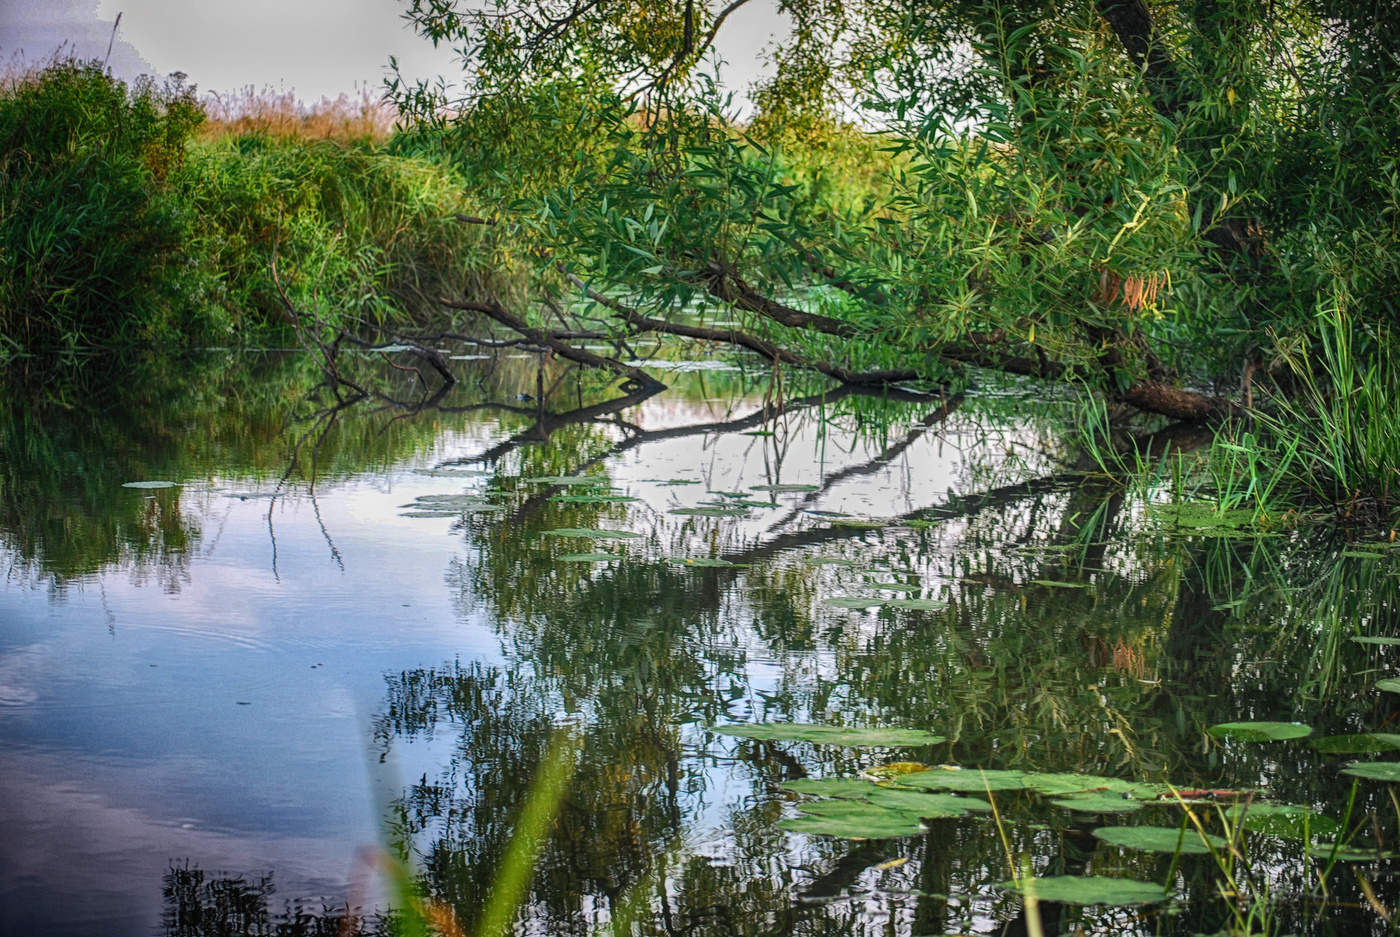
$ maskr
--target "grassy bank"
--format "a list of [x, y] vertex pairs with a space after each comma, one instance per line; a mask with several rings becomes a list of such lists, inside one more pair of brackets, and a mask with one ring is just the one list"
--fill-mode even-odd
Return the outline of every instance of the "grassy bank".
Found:
[[416, 317], [441, 291], [463, 291], [479, 273], [478, 231], [453, 221], [466, 187], [461, 177], [424, 157], [392, 151], [384, 114], [366, 102], [337, 102], [304, 113], [289, 100], [249, 95], [238, 101], [200, 100], [181, 82], [123, 84], [94, 63], [63, 62], [0, 84], [0, 356], [76, 356], [94, 349], [143, 344], [187, 345], [274, 342], [285, 338], [285, 318], [271, 274], [275, 257], [283, 288], [298, 308], [314, 304], [331, 323], [357, 317], [374, 324]]

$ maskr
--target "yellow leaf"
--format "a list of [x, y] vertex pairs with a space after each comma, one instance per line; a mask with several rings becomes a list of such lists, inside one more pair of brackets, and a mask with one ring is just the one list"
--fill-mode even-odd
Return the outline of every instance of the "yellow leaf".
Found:
[[1236, 96], [1235, 92], [1233, 88], [1229, 88], [1226, 93], [1227, 101], [1229, 105], [1233, 107]]

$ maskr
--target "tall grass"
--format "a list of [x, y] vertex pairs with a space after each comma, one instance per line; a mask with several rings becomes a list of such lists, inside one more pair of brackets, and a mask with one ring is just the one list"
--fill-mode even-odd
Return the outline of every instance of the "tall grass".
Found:
[[1393, 337], [1388, 326], [1376, 323], [1363, 328], [1348, 314], [1345, 303], [1334, 297], [1320, 308], [1316, 317], [1316, 345], [1302, 344], [1283, 353], [1289, 376], [1285, 390], [1269, 391], [1251, 426], [1240, 425], [1218, 437], [1213, 455], [1219, 477], [1233, 500], [1263, 510], [1332, 505], [1342, 521], [1383, 526], [1394, 522], [1400, 490], [1400, 367], [1386, 351]]

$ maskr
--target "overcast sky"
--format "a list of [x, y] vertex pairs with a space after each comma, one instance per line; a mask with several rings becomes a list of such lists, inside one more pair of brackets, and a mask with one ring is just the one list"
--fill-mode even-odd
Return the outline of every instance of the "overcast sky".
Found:
[[[60, 0], [0, 0], [0, 63], [43, 61], [60, 48], [81, 58], [106, 57], [114, 19], [121, 12], [121, 23], [108, 61], [115, 74], [128, 79], [142, 73], [162, 75], [181, 70], [201, 91], [236, 92], [248, 86], [293, 91], [307, 102], [379, 86], [390, 54], [396, 55], [410, 76], [450, 75], [456, 70], [450, 54], [415, 36], [401, 18], [402, 0]], [[721, 52], [728, 63], [724, 76], [727, 86], [742, 90], [758, 75], [757, 58], [778, 24], [775, 0], [756, 0], [737, 12], [726, 24]]]

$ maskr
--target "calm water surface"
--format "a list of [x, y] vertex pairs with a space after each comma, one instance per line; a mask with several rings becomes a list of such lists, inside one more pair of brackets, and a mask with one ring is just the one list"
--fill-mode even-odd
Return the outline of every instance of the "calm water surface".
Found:
[[[671, 373], [670, 391], [636, 398], [564, 375], [544, 402], [519, 398], [536, 387], [530, 359], [486, 362], [444, 408], [406, 418], [365, 405], [324, 422], [307, 396], [315, 378], [297, 361], [217, 361], [177, 388], [155, 382], [79, 389], [60, 405], [22, 388], [11, 394], [0, 433], [0, 933], [20, 935], [349, 934], [348, 905], [363, 933], [392, 928], [372, 854], [407, 845], [426, 892], [470, 924], [479, 909], [539, 758], [562, 730], [578, 742], [577, 769], [518, 926], [535, 934], [592, 934], [630, 907], [645, 934], [864, 934], [1025, 933], [1022, 900], [1001, 884], [1019, 873], [1101, 875], [1159, 883], [1170, 900], [1145, 907], [1041, 903], [1047, 933], [1214, 933], [1238, 920], [1213, 857], [1158, 855], [1100, 843], [1093, 831], [1113, 824], [1179, 826], [1184, 813], [1167, 797], [1130, 816], [1058, 807], [1023, 789], [997, 797], [1002, 833], [987, 815], [932, 820], [918, 836], [858, 841], [782, 828], [810, 800], [779, 786], [800, 778], [847, 777], [892, 761], [1090, 774], [1218, 792], [1196, 812], [1218, 834], [1237, 792], [1345, 820], [1352, 848], [1395, 848], [1397, 815], [1384, 782], [1355, 782], [1340, 769], [1394, 752], [1326, 753], [1299, 741], [1218, 740], [1206, 728], [1240, 719], [1307, 723], [1317, 736], [1398, 732], [1396, 699], [1373, 685], [1397, 672], [1396, 568], [1386, 544], [1325, 543], [1293, 533], [1238, 538], [1162, 510], [1168, 487], [1118, 486], [1089, 475], [1062, 427], [1071, 408], [1011, 393], [872, 397], [775, 389], [721, 365]], [[1241, 880], [1281, 933], [1387, 933], [1360, 882], [1388, 909], [1400, 899], [1394, 859], [1361, 855], [1333, 870], [1309, 840], [1280, 829], [1239, 833], [1248, 859]], [[950, 741], [910, 748], [847, 747], [726, 737], [712, 726], [769, 721], [928, 729]]]

